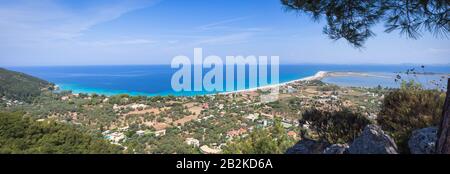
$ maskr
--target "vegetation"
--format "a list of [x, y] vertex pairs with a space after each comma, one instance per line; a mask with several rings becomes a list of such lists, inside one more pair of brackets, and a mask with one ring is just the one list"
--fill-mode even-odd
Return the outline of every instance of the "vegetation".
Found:
[[400, 89], [390, 92], [385, 98], [380, 114], [377, 119], [377, 122], [382, 126], [383, 130], [389, 131], [398, 144], [399, 148], [402, 152], [408, 152], [407, 141], [410, 136], [412, 131], [418, 129], [431, 126], [438, 126], [442, 112], [442, 108], [445, 98], [445, 93], [435, 90], [423, 90], [420, 85], [417, 85], [412, 81], [407, 83], [404, 81]]
[[[368, 89], [362, 88], [344, 88], [317, 81], [309, 81], [293, 87], [303, 92], [286, 93], [275, 102], [255, 104], [257, 97], [239, 95], [231, 98], [219, 95], [215, 96], [180, 97], [166, 96], [148, 97], [123, 95], [107, 96], [91, 94], [73, 94], [69, 91], [58, 92], [39, 90], [39, 94], [30, 98], [34, 101], [22, 104], [0, 105], [1, 111], [10, 113], [1, 113], [1, 128], [0, 153], [121, 153], [120, 148], [110, 142], [126, 147], [125, 153], [181, 154], [192, 153], [200, 153], [198, 146], [207, 145], [211, 147], [221, 147], [224, 153], [247, 153], [251, 154], [282, 153], [296, 142], [294, 138], [287, 135], [287, 131], [299, 132], [295, 120], [300, 120], [300, 125], [308, 123], [309, 129], [300, 129], [313, 137], [332, 143], [348, 143], [361, 133], [362, 129], [371, 122], [368, 118], [375, 118], [379, 113], [378, 122], [386, 130], [393, 134], [394, 139], [403, 147], [412, 130], [436, 124], [439, 119], [444, 95], [437, 90], [423, 90], [421, 86], [414, 83], [403, 83], [401, 90], [377, 88]], [[198, 145], [189, 145], [185, 142], [188, 137], [198, 140]], [[158, 130], [166, 129], [165, 135], [156, 135], [155, 125], [160, 126]], [[26, 111], [27, 119], [16, 111]], [[97, 132], [108, 132], [102, 138]], [[273, 117], [282, 116], [283, 122]], [[311, 89], [318, 92], [309, 93], [307, 89]], [[383, 108], [379, 107], [384, 98]], [[257, 116], [253, 119], [249, 118], [250, 115]], [[34, 119], [46, 119], [40, 122]]]
[[339, 143], [341, 144], [350, 142], [356, 137], [360, 135], [365, 126], [372, 122], [366, 118], [359, 113], [352, 112], [348, 109], [344, 109], [341, 111], [332, 112], [328, 111], [323, 111], [315, 109], [311, 109], [303, 113], [301, 121], [299, 120], [300, 124], [310, 123], [310, 128], [317, 134], [319, 139], [324, 140], [330, 143], [335, 144]]
[[288, 136], [279, 119], [275, 119], [274, 126], [268, 129], [257, 128], [246, 137], [240, 139], [234, 142], [228, 143], [224, 150], [224, 153], [229, 154], [282, 154], [290, 147], [295, 143], [294, 139]]
[[23, 117], [23, 114], [17, 113], [0, 113], [0, 153], [28, 153], [63, 154], [61, 153], [70, 154], [114, 153], [121, 153], [120, 147], [113, 145], [106, 141], [101, 139], [100, 135], [94, 136], [86, 133], [72, 126], [51, 121], [35, 121], [29, 118]]
[[39, 96], [43, 90], [48, 89], [52, 89], [53, 85], [47, 81], [21, 73], [8, 70], [0, 68], [0, 97], [6, 97], [7, 99], [23, 101], [28, 102], [32, 102], [33, 98]]
[[129, 137], [125, 144], [128, 148], [126, 152], [134, 154], [144, 154], [148, 153], [157, 154], [192, 154], [199, 153], [198, 149], [195, 148], [185, 143], [183, 138], [180, 134], [179, 130], [175, 128], [176, 129], [169, 129], [164, 137], [157, 137], [153, 134], [149, 134], [140, 136], [135, 134]]
[[160, 154], [188, 154], [199, 153], [199, 151], [192, 147], [186, 144], [181, 136], [167, 136], [165, 137], [160, 139], [156, 142], [155, 147], [156, 147], [153, 151], [153, 153]]
[[329, 0], [321, 1], [299, 0], [280, 0], [287, 10], [306, 13], [312, 17], [316, 21], [322, 18], [326, 19], [327, 24], [324, 28], [323, 32], [328, 35], [330, 39], [337, 40], [342, 38], [348, 41], [352, 45], [357, 48], [362, 47], [365, 41], [369, 38], [375, 35], [371, 29], [376, 24], [383, 21], [386, 28], [384, 32], [390, 32], [398, 30], [407, 37], [415, 39], [420, 37], [422, 32], [429, 32], [439, 36], [447, 36], [450, 30], [450, 26], [448, 8], [450, 4], [449, 0], [396, 0], [398, 1], [386, 0], [369, 1], [361, 0]]

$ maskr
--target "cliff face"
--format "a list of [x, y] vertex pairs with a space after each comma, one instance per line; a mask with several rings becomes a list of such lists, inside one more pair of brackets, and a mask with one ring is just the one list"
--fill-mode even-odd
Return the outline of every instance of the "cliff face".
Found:
[[16, 100], [28, 102], [32, 100], [33, 97], [40, 95], [43, 90], [53, 89], [53, 84], [44, 80], [22, 73], [8, 70], [0, 67], [0, 97], [4, 97], [11, 100]]

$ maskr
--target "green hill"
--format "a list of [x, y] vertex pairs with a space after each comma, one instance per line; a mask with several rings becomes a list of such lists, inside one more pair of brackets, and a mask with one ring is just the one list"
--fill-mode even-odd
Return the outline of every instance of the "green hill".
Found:
[[4, 96], [9, 99], [18, 100], [22, 101], [29, 102], [35, 97], [41, 94], [43, 90], [53, 89], [53, 84], [41, 79], [22, 73], [8, 70], [0, 67], [0, 97]]
[[83, 131], [73, 126], [55, 122], [50, 120], [42, 121], [36, 121], [26, 117], [24, 117], [19, 113], [4, 113], [0, 112], [0, 154], [20, 153], [31, 154], [94, 154], [92, 153], [99, 154], [121, 153], [121, 150], [119, 146], [113, 145], [99, 137], [102, 135], [93, 135]]

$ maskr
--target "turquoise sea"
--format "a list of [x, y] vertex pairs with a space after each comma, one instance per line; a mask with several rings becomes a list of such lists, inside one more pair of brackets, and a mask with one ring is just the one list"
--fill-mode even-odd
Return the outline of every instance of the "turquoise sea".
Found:
[[[152, 96], [163, 95], [188, 96], [215, 93], [218, 91], [209, 92], [207, 91], [187, 91], [177, 92], [172, 90], [171, 83], [171, 76], [178, 70], [170, 68], [170, 65], [126, 65], [124, 66], [62, 66], [40, 67], [7, 67], [7, 69], [26, 73], [41, 78], [59, 85], [62, 90], [70, 90], [76, 93], [94, 93], [108, 95], [123, 94]], [[374, 76], [366, 77], [357, 76], [353, 77], [333, 77], [322, 79], [326, 82], [346, 86], [375, 87], [379, 85], [386, 87], [399, 87], [399, 83], [394, 80], [398, 72], [413, 68], [418, 72], [429, 72], [438, 73], [434, 75], [403, 76], [404, 79], [412, 79], [422, 82], [427, 88], [434, 88], [433, 84], [428, 86], [428, 82], [432, 80], [439, 81], [444, 75], [446, 79], [450, 73], [450, 65], [434, 66], [427, 66], [422, 70], [421, 66], [407, 65], [311, 65], [313, 64], [303, 65], [280, 65], [279, 69], [280, 71], [279, 82], [282, 83], [314, 75], [319, 71], [341, 71], [364, 72], [372, 74]], [[202, 73], [206, 73], [209, 69], [204, 69]], [[246, 88], [252, 88], [247, 83]]]

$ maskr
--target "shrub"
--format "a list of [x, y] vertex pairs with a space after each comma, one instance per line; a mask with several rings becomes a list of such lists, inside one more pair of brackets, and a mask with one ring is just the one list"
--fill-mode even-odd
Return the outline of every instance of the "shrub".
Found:
[[445, 93], [434, 90], [423, 90], [419, 85], [407, 84], [404, 83], [401, 89], [390, 92], [385, 98], [384, 102], [377, 120], [378, 123], [382, 126], [383, 130], [390, 132], [398, 145], [399, 149], [402, 153], [408, 153], [407, 142], [413, 130], [436, 125], [439, 123], [442, 112], [442, 108], [445, 98]]
[[52, 121], [46, 121], [38, 122], [28, 118], [24, 118], [22, 113], [0, 113], [0, 153], [40, 153], [51, 154], [56, 153], [73, 154], [96, 153], [121, 153], [120, 147], [111, 144], [99, 136], [101, 135], [93, 135], [82, 131], [74, 127]]
[[284, 153], [287, 149], [295, 144], [295, 142], [292, 138], [287, 136], [286, 132], [279, 119], [275, 119], [274, 126], [268, 129], [259, 128], [255, 128], [249, 135], [234, 142], [229, 142], [225, 148], [224, 151], [225, 154], [279, 154]]
[[53, 84], [35, 77], [22, 73], [11, 71], [1, 68], [0, 69], [0, 98], [4, 96], [9, 99], [16, 100], [24, 101], [30, 103], [34, 100], [33, 99], [41, 94], [43, 90], [53, 90]]
[[337, 143], [347, 143], [351, 141], [356, 137], [360, 135], [365, 126], [371, 123], [369, 119], [359, 113], [351, 112], [350, 110], [346, 109], [339, 111], [332, 112], [328, 111], [323, 111], [315, 109], [311, 109], [304, 112], [299, 122], [303, 125], [307, 121], [311, 124], [310, 127], [317, 134], [319, 139], [324, 140], [330, 143], [336, 144]]

